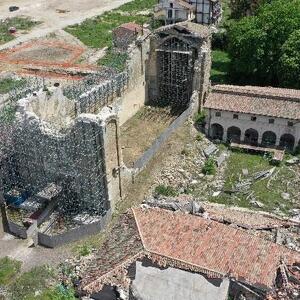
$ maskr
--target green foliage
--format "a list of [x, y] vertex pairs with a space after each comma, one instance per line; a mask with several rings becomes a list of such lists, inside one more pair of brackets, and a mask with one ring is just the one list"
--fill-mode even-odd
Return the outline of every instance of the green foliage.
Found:
[[197, 142], [198, 141], [202, 141], [203, 139], [203, 135], [199, 133], [198, 133], [196, 137]]
[[12, 280], [16, 277], [20, 270], [22, 262], [14, 260], [9, 258], [10, 257], [5, 257], [0, 259], [0, 286], [1, 286], [7, 285], [12, 282]]
[[15, 88], [20, 88], [25, 85], [26, 81], [27, 80], [21, 79], [22, 80], [17, 80], [10, 78], [7, 78], [0, 80], [0, 94], [5, 94], [14, 89]]
[[31, 271], [24, 273], [15, 281], [13, 285], [10, 286], [10, 291], [12, 295], [12, 300], [26, 300], [39, 299], [41, 300], [45, 298], [39, 298], [35, 296], [36, 292], [42, 292], [46, 290], [48, 285], [51, 280], [53, 276], [52, 270], [44, 266], [39, 267], [34, 267]]
[[[295, 86], [294, 82], [282, 82], [283, 78], [287, 77], [281, 73], [288, 68], [279, 68], [278, 65], [284, 49], [288, 48], [290, 54], [291, 45], [290, 43], [294, 43], [294, 37], [289, 43], [285, 44], [293, 32], [300, 28], [300, 1], [294, 0], [288, 2], [284, 0], [273, 0], [270, 4], [268, 3], [261, 6], [258, 11], [256, 16], [242, 18], [241, 20], [233, 22], [229, 25], [228, 36], [229, 41], [228, 50], [231, 59], [230, 72], [231, 78], [237, 83], [245, 83], [265, 85]], [[285, 66], [286, 60], [282, 59], [282, 62]], [[297, 65], [292, 68], [297, 71]]]
[[253, 15], [256, 13], [259, 8], [259, 6], [271, 1], [273, 0], [231, 0], [230, 3], [231, 17], [235, 19], [239, 19], [246, 16]]
[[204, 125], [205, 121], [206, 115], [204, 111], [200, 111], [202, 112], [197, 113], [195, 117], [195, 123], [198, 125]]
[[178, 195], [178, 193], [174, 188], [170, 186], [166, 186], [162, 184], [160, 185], [159, 185], [155, 188], [155, 192], [156, 194], [168, 197], [174, 197]]
[[29, 30], [33, 27], [41, 22], [37, 22], [33, 21], [28, 17], [13, 17], [15, 18], [10, 18], [0, 21], [0, 44], [2, 44], [14, 39], [13, 35], [9, 33], [9, 29], [10, 27], [14, 27], [19, 31]]
[[80, 24], [68, 27], [65, 30], [74, 35], [86, 45], [93, 48], [97, 48], [112, 47], [112, 30], [124, 23], [133, 22], [140, 24], [148, 23], [152, 20], [148, 17], [150, 16], [138, 14], [139, 11], [143, 11], [151, 8], [158, 2], [155, 0], [135, 0], [121, 6], [117, 9], [107, 12], [102, 15], [95, 18], [89, 19]]
[[222, 84], [229, 83], [230, 81], [228, 73], [229, 71], [230, 59], [227, 52], [220, 50], [215, 50], [213, 51], [212, 52], [212, 66], [210, 80], [215, 84]]
[[40, 296], [36, 297], [35, 298], [35, 299], [40, 300], [76, 300], [75, 295], [75, 293], [73, 289], [69, 289], [64, 287], [60, 285], [59, 285], [54, 288], [46, 289]]
[[0, 109], [0, 123], [8, 124], [12, 124], [14, 122], [15, 118], [16, 109], [15, 105], [9, 104], [10, 105], [6, 105], [1, 111]]
[[84, 244], [80, 246], [78, 250], [79, 255], [82, 256], [89, 256], [87, 255], [91, 254], [92, 249], [91, 248], [89, 245], [85, 244]]
[[300, 30], [296, 30], [291, 34], [282, 47], [282, 53], [281, 57], [279, 61], [279, 76], [283, 86], [291, 87], [300, 89]]
[[228, 42], [227, 30], [223, 29], [219, 30], [213, 34], [212, 39], [212, 48], [214, 49], [225, 50], [227, 46]]
[[124, 71], [126, 66], [126, 62], [128, 58], [128, 54], [123, 52], [119, 52], [112, 48], [109, 48], [105, 56], [98, 61], [98, 64], [101, 65], [113, 68], [120, 72]]
[[210, 158], [206, 160], [203, 167], [202, 168], [202, 173], [206, 175], [214, 175], [216, 172], [216, 164], [214, 159], [212, 158]]

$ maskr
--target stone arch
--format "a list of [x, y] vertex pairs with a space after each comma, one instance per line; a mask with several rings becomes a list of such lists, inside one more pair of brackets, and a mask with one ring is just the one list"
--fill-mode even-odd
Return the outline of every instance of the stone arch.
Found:
[[276, 141], [277, 137], [275, 133], [272, 131], [267, 131], [263, 133], [262, 138], [262, 145], [265, 146], [274, 146], [276, 145]]
[[216, 123], [214, 123], [213, 125], [212, 123], [211, 130], [211, 135], [212, 139], [216, 139], [221, 140], [223, 139], [224, 130], [222, 126], [220, 124]]
[[252, 128], [248, 129], [245, 132], [244, 142], [247, 144], [253, 145], [257, 145], [258, 143], [258, 138], [259, 136], [258, 131]]
[[232, 142], [239, 143], [241, 139], [241, 129], [235, 126], [232, 126], [228, 128], [227, 133], [227, 140], [230, 144]]
[[280, 139], [280, 143], [279, 146], [284, 149], [291, 150], [295, 149], [294, 148], [295, 142], [295, 137], [291, 134], [283, 134]]

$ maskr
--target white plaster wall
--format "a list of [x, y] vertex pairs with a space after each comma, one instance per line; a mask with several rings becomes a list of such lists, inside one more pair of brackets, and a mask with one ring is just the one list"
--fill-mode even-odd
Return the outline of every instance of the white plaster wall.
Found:
[[[224, 133], [223, 140], [226, 141], [227, 135], [227, 129], [232, 126], [240, 127], [241, 131], [241, 140], [243, 141], [246, 130], [252, 128], [258, 131], [259, 135], [258, 143], [261, 143], [262, 136], [265, 131], [272, 131], [276, 134], [277, 138], [276, 145], [279, 145], [280, 137], [284, 134], [292, 134], [295, 138], [295, 148], [300, 140], [300, 121], [294, 121], [294, 124], [292, 127], [288, 126], [288, 121], [292, 121], [294, 120], [290, 120], [281, 118], [270, 117], [252, 114], [247, 114], [230, 112], [226, 111], [221, 111], [221, 117], [216, 117], [215, 113], [219, 110], [211, 109], [207, 110], [206, 125], [206, 131], [209, 135], [209, 128], [212, 124], [217, 123], [221, 125], [224, 129]], [[233, 114], [238, 114], [240, 119], [233, 119]], [[275, 119], [274, 124], [269, 124], [269, 119]], [[251, 121], [252, 116], [257, 117], [256, 121]]]

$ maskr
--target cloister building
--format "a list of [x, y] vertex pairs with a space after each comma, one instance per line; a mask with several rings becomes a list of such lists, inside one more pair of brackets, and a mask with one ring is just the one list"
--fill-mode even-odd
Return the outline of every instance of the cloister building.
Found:
[[284, 89], [265, 87], [243, 86], [215, 85], [205, 101], [203, 106], [206, 111], [206, 134], [213, 139], [217, 139], [226, 142], [233, 142], [249, 144], [254, 146], [275, 147], [290, 150], [295, 150], [297, 146], [300, 146], [300, 90]]

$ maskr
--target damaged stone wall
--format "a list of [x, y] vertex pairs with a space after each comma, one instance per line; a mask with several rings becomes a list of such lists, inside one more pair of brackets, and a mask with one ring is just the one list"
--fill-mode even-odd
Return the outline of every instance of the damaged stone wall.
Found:
[[[169, 103], [172, 105], [182, 106], [186, 107], [194, 91], [199, 91], [199, 110], [208, 92], [210, 84], [209, 80], [211, 64], [211, 35], [208, 29], [200, 25], [186, 22], [164, 27], [158, 30], [151, 36], [150, 47], [150, 53], [149, 62], [147, 66], [147, 83], [148, 101], [157, 105], [167, 104], [162, 102], [169, 101], [177, 95], [173, 95], [168, 101], [163, 93], [161, 85], [162, 80], [161, 75], [163, 73], [169, 75], [169, 82], [165, 82], [169, 87], [170, 92], [172, 95], [172, 90], [176, 90], [179, 86], [186, 84], [191, 86], [187, 86], [188, 92], [184, 94], [187, 97], [178, 96], [177, 103]], [[178, 73], [182, 73], [182, 78], [178, 78], [178, 81], [174, 80]], [[181, 63], [181, 58], [186, 59], [186, 63]], [[160, 53], [165, 53], [164, 58]], [[189, 72], [183, 72], [189, 68]], [[173, 62], [174, 58], [178, 62]], [[166, 66], [162, 67], [165, 62]]]
[[[51, 106], [51, 96], [47, 96], [45, 92], [39, 92], [37, 96], [29, 97], [20, 101], [18, 107], [16, 129], [13, 136], [13, 143], [11, 151], [10, 168], [13, 172], [10, 177], [10, 186], [6, 186], [6, 191], [14, 187], [29, 189], [34, 193], [40, 190], [49, 183], [53, 182], [61, 184], [64, 189], [64, 198], [60, 204], [62, 209], [70, 213], [86, 212], [92, 215], [103, 215], [111, 206], [107, 178], [114, 168], [118, 169], [119, 161], [116, 151], [109, 155], [117, 157], [108, 171], [106, 164], [107, 136], [106, 127], [108, 122], [118, 119], [115, 112], [106, 107], [98, 115], [82, 114], [74, 119], [69, 115], [72, 120], [66, 126], [58, 128], [55, 122], [60, 120], [51, 119], [52, 124], [38, 116], [33, 108], [37, 106], [40, 97]], [[117, 133], [113, 134], [110, 129], [109, 134], [115, 139], [109, 143], [118, 144]]]

